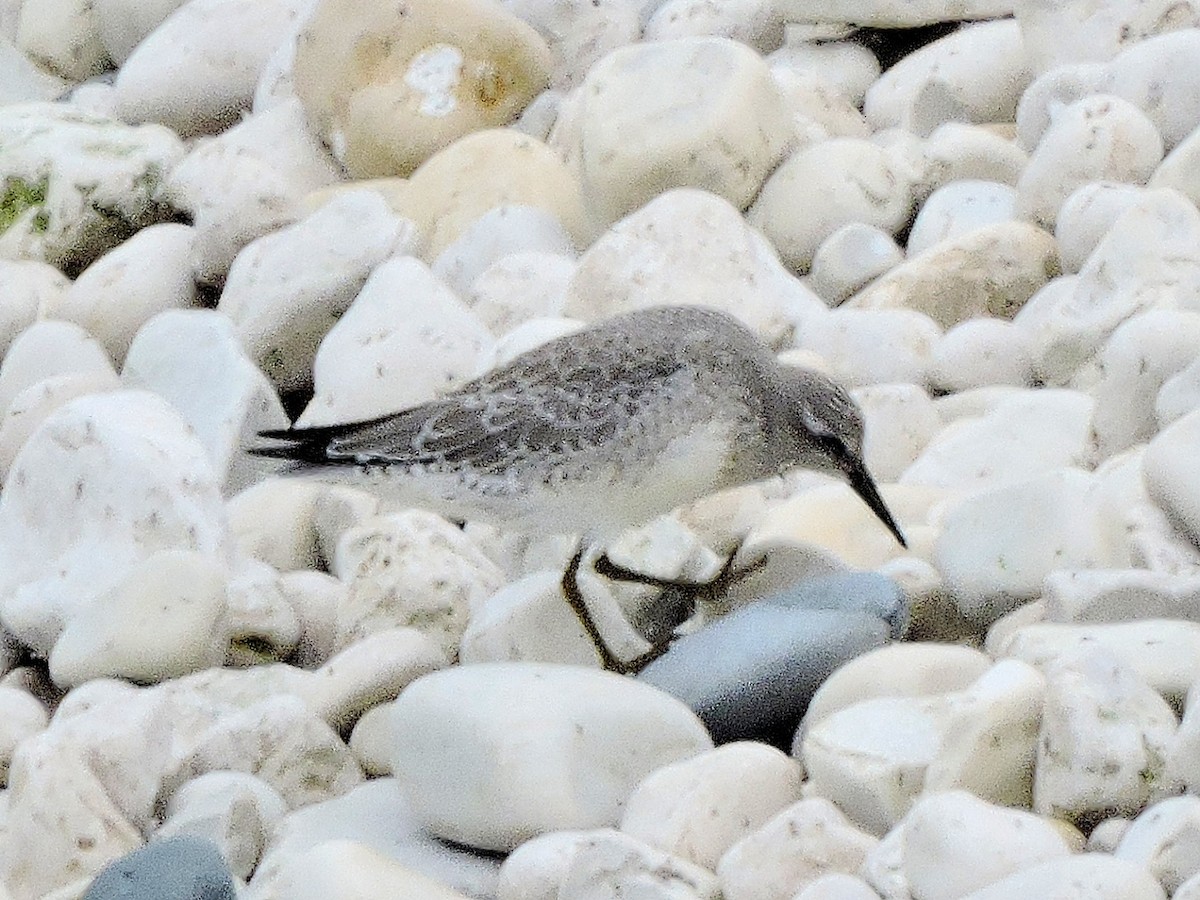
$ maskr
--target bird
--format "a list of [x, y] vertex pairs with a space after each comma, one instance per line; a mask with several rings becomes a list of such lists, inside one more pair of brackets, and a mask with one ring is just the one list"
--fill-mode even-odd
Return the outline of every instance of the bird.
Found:
[[818, 371], [783, 365], [760, 339], [734, 316], [711, 307], [674, 305], [649, 307], [617, 315], [542, 344], [437, 399], [360, 422], [260, 431], [265, 444], [248, 449], [253, 455], [285, 460], [284, 474], [318, 476], [370, 488], [406, 505], [428, 508], [458, 521], [484, 520], [522, 532], [576, 534], [580, 540], [562, 579], [562, 591], [608, 670], [633, 672], [667, 649], [662, 644], [636, 660], [621, 660], [609, 650], [583, 599], [577, 580], [585, 548], [602, 546], [625, 530], [720, 490], [766, 480], [800, 467], [842, 477], [903, 547], [908, 543], [863, 461], [864, 415], [844, 387]]

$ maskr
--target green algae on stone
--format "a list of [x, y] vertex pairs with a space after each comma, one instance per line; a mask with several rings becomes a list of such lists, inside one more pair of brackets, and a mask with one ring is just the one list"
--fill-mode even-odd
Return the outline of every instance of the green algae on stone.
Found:
[[[49, 176], [44, 176], [34, 183], [18, 177], [10, 176], [3, 181], [3, 190], [0, 194], [0, 234], [8, 229], [30, 208], [43, 206], [46, 200], [49, 184]], [[33, 220], [33, 231], [44, 232], [49, 225], [49, 216], [44, 210], [40, 210]]]

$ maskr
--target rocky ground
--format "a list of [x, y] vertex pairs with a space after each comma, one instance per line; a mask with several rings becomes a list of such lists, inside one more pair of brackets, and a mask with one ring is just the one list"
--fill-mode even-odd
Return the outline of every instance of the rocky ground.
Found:
[[[638, 900], [1200, 899], [1200, 50], [1200, 4], [1186, 0], [823, 0], [154, 0], [0, 0], [0, 898]], [[742, 319], [789, 362], [821, 368], [849, 385], [867, 417], [866, 458], [910, 542], [904, 551], [844, 484], [809, 472], [711, 497], [623, 536], [608, 552], [618, 565], [665, 580], [706, 581], [730, 553], [765, 566], [705, 596], [670, 652], [635, 679], [605, 672], [559, 590], [572, 539], [391, 509], [357, 486], [278, 478], [244, 449], [261, 429], [366, 418], [429, 399], [539, 343], [624, 311], [661, 303], [714, 305]], [[630, 657], [689, 615], [686, 595], [584, 573], [582, 585], [616, 651]]]

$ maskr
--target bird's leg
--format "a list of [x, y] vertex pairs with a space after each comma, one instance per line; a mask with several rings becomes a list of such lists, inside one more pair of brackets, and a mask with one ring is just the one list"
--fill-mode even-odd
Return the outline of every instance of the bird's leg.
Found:
[[741, 548], [740, 541], [726, 559], [717, 575], [707, 581], [696, 582], [685, 580], [661, 578], [630, 570], [613, 563], [607, 554], [603, 554], [594, 562], [594, 568], [597, 573], [612, 580], [636, 583], [663, 589], [689, 590], [698, 593], [702, 592], [713, 597], [762, 568], [766, 562], [765, 556], [759, 558], [739, 569], [734, 570], [734, 562]]

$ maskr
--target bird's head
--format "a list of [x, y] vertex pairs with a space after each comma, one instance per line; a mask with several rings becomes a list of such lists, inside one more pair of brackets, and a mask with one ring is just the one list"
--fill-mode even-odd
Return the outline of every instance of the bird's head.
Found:
[[884, 501], [863, 460], [863, 442], [864, 424], [861, 410], [843, 387], [820, 373], [801, 369], [787, 369], [785, 377], [788, 382], [784, 412], [786, 441], [795, 448], [795, 455], [786, 469], [795, 464], [843, 477], [903, 546], [907, 547], [906, 539]]

